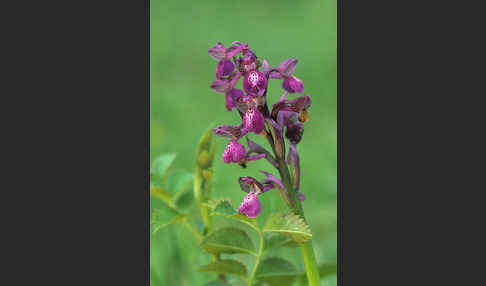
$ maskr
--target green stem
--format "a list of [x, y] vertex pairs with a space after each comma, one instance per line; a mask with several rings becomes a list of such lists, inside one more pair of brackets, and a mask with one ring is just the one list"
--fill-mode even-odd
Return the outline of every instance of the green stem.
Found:
[[[308, 281], [308, 285], [313, 286], [320, 286], [320, 281], [316, 259], [315, 258], [311, 239], [301, 245], [301, 250], [304, 262], [304, 264]], [[297, 193], [293, 188], [289, 171], [285, 162], [283, 158], [278, 158], [279, 170], [280, 175], [283, 183], [291, 198], [294, 204], [293, 210], [296, 215], [300, 215], [306, 222], [302, 205]]]
[[311, 240], [308, 241], [301, 245], [301, 250], [303, 258], [306, 271], [307, 279], [310, 286], [319, 286], [320, 284], [320, 280], [317, 263], [315, 258]]
[[258, 231], [260, 241], [259, 252], [257, 256], [255, 264], [247, 284], [249, 286], [251, 286], [255, 277], [256, 272], [258, 268], [261, 258], [263, 254], [264, 242], [263, 236], [261, 231]]

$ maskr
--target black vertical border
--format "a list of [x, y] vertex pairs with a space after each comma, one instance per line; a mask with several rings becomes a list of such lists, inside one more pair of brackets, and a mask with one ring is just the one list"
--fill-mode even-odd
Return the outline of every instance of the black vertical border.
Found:
[[342, 164], [342, 139], [343, 115], [342, 74], [342, 65], [343, 61], [342, 56], [342, 22], [342, 1], [337, 0], [337, 117], [337, 172], [337, 208], [338, 212], [337, 217], [338, 230], [337, 235], [337, 285], [342, 285], [343, 279], [343, 245], [342, 241], [343, 223], [343, 202]]

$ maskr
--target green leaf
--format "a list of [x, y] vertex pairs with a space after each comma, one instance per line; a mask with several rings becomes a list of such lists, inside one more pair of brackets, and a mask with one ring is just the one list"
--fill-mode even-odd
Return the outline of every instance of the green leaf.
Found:
[[188, 190], [178, 194], [174, 199], [175, 201], [175, 205], [177, 208], [178, 209], [184, 211], [188, 209], [192, 204], [192, 203], [194, 200], [194, 194], [192, 190]]
[[171, 224], [181, 220], [185, 218], [187, 214], [182, 214], [171, 208], [167, 207], [163, 208], [155, 209], [152, 211], [151, 220], [151, 233], [155, 233]]
[[155, 181], [152, 183], [156, 183], [160, 184], [163, 183], [174, 160], [175, 160], [176, 154], [172, 153], [168, 154], [167, 154], [157, 157], [153, 162], [152, 167], [150, 173], [151, 177], [151, 181]]
[[205, 237], [201, 243], [201, 247], [208, 252], [217, 255], [221, 253], [240, 253], [251, 254], [256, 256], [255, 248], [253, 243], [250, 238], [246, 232], [240, 229], [232, 227], [226, 227], [217, 230], [211, 233], [206, 237]]
[[212, 281], [211, 281], [203, 285], [204, 286], [231, 286], [231, 284], [226, 283], [216, 280]]
[[184, 171], [173, 171], [167, 180], [167, 185], [170, 192], [174, 195], [172, 200], [177, 208], [181, 210], [185, 210], [190, 207], [193, 201], [194, 197], [193, 187], [194, 183], [194, 174]]
[[300, 246], [294, 240], [285, 236], [281, 235], [277, 233], [267, 232], [269, 233], [264, 233], [264, 251], [266, 251], [273, 248], [288, 247], [294, 248]]
[[302, 243], [310, 239], [312, 235], [309, 227], [301, 217], [296, 215], [292, 211], [287, 213], [277, 213], [271, 214], [267, 220], [263, 229], [263, 232], [272, 232], [279, 233], [292, 239], [298, 243]]
[[207, 206], [212, 210], [211, 215], [216, 216], [220, 216], [236, 220], [248, 225], [257, 231], [259, 231], [258, 223], [257, 222], [257, 218], [248, 218], [246, 215], [238, 213], [238, 212], [233, 206], [232, 201], [225, 199], [221, 199], [216, 201], [210, 201]]
[[243, 277], [247, 277], [247, 271], [245, 265], [238, 261], [230, 259], [223, 259], [219, 261], [217, 261], [211, 262], [211, 263], [198, 269], [199, 272], [212, 272], [235, 275]]
[[170, 193], [164, 189], [160, 187], [156, 186], [151, 186], [150, 189], [150, 195], [156, 197], [169, 205], [173, 204], [172, 203], [172, 201]]
[[282, 258], [272, 257], [263, 260], [259, 266], [255, 278], [260, 281], [264, 281], [273, 286], [282, 286], [291, 285], [299, 274], [296, 269], [294, 265], [288, 261]]

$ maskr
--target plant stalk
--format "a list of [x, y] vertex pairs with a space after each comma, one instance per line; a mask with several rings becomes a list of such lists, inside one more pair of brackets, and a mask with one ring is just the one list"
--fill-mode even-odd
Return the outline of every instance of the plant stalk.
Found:
[[[312, 240], [309, 240], [301, 245], [300, 246], [301, 250], [307, 275], [308, 285], [313, 286], [320, 286], [320, 281], [318, 269], [312, 245]], [[293, 210], [296, 215], [300, 215], [306, 222], [302, 205], [297, 193], [293, 188], [291, 179], [286, 162], [285, 162], [284, 158], [278, 158], [279, 171], [282, 181], [294, 204]]]

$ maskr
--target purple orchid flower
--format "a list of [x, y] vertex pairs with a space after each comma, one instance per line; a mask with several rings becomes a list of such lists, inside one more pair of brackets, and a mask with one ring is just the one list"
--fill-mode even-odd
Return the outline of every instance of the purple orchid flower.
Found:
[[[265, 171], [260, 171], [266, 176], [261, 182], [251, 177], [240, 177], [238, 181], [242, 190], [247, 193], [237, 211], [251, 218], [258, 217], [262, 207], [258, 199], [259, 195], [272, 189], [277, 189], [284, 201], [292, 207], [296, 205], [288, 191], [296, 192], [299, 200], [304, 200], [305, 196], [299, 191], [300, 179], [300, 163], [296, 145], [301, 141], [304, 129], [303, 123], [309, 120], [308, 109], [312, 103], [308, 94], [291, 100], [287, 100], [288, 93], [302, 93], [304, 89], [302, 81], [293, 75], [298, 61], [294, 58], [290, 58], [284, 61], [276, 68], [272, 68], [264, 58], [262, 66], [254, 51], [248, 48], [248, 44], [243, 44], [238, 41], [234, 41], [229, 48], [220, 43], [208, 50], [209, 54], [218, 61], [216, 72], [216, 79], [210, 87], [217, 92], [225, 94], [225, 105], [228, 111], [237, 109], [242, 120], [240, 125], [220, 125], [212, 130], [218, 136], [231, 139], [224, 151], [222, 157], [225, 163], [236, 163], [243, 167], [248, 162], [264, 158], [281, 173], [282, 163], [288, 167], [290, 172], [290, 179], [284, 183], [277, 177]], [[282, 86], [285, 92], [273, 106], [272, 113], [268, 110], [266, 94], [269, 78], [283, 79]], [[270, 152], [247, 137], [248, 150], [238, 141], [250, 132], [263, 135], [268, 141], [271, 147]], [[241, 77], [243, 78], [242, 90], [234, 88]], [[285, 160], [285, 138], [287, 138], [289, 147], [288, 153]], [[292, 190], [287, 190], [284, 186], [292, 186]]]
[[258, 200], [257, 196], [263, 193], [263, 185], [255, 179], [251, 177], [239, 177], [239, 180], [238, 180], [242, 190], [248, 194], [244, 198], [238, 209], [239, 213], [244, 213], [247, 217], [252, 218], [257, 217], [261, 210], [261, 205]]
[[243, 51], [249, 44], [243, 45], [233, 45], [228, 48], [219, 43], [212, 48], [207, 52], [215, 59], [219, 60], [218, 65], [216, 71], [216, 78], [221, 79], [224, 77], [231, 75], [235, 67], [231, 59], [239, 53]]
[[227, 163], [233, 162], [237, 163], [243, 160], [246, 154], [246, 152], [245, 148], [242, 144], [237, 142], [236, 140], [231, 140], [229, 144], [227, 146], [222, 156], [224, 162]]
[[241, 75], [240, 71], [236, 71], [229, 79], [218, 79], [213, 82], [210, 87], [215, 91], [219, 93], [225, 94], [225, 98], [226, 102], [225, 104], [228, 111], [232, 111], [233, 107], [237, 107], [238, 98], [239, 99], [245, 96], [242, 90], [238, 89], [234, 89], [234, 87], [238, 81]]
[[248, 44], [240, 45], [233, 45], [229, 47], [225, 47], [222, 43], [217, 43], [215, 46], [208, 50], [208, 53], [214, 58], [219, 61], [224, 60], [229, 60], [235, 56], [239, 53], [244, 49], [248, 47]]
[[303, 125], [298, 119], [298, 113], [291, 111], [280, 110], [277, 116], [277, 121], [279, 126], [286, 127], [285, 135], [292, 143], [297, 144], [301, 141], [303, 135], [304, 129]]
[[247, 48], [246, 48], [242, 50], [242, 57], [240, 57], [235, 61], [237, 64], [240, 71], [245, 74], [251, 71], [256, 70], [260, 67], [260, 63], [256, 55], [251, 49]]
[[265, 120], [263, 114], [255, 107], [251, 107], [246, 110], [246, 111], [243, 118], [243, 122], [246, 129], [251, 132], [258, 134], [262, 132], [265, 126]]
[[221, 79], [224, 77], [231, 75], [234, 70], [235, 67], [232, 61], [228, 60], [221, 60], [218, 64], [216, 71], [216, 78]]
[[223, 161], [226, 163], [231, 163], [229, 162], [237, 163], [245, 167], [247, 162], [255, 161], [264, 158], [267, 154], [259, 154], [251, 155], [246, 152], [246, 148], [240, 143], [234, 139], [230, 141], [222, 155]]
[[244, 213], [247, 217], [252, 218], [253, 218], [257, 217], [261, 210], [261, 205], [259, 201], [255, 192], [249, 192], [244, 198], [238, 209], [239, 214], [240, 213]]
[[[289, 58], [280, 64], [280, 66], [275, 69], [269, 69], [268, 67], [264, 70], [268, 72], [270, 78], [283, 78], [282, 87], [290, 93], [302, 93], [304, 89], [304, 86], [302, 81], [293, 75], [297, 64], [299, 61], [293, 58]], [[264, 64], [265, 66], [265, 61]]]
[[264, 93], [267, 87], [268, 83], [266, 78], [263, 73], [257, 70], [253, 70], [245, 74], [245, 76], [243, 82], [243, 88], [248, 95], [257, 96], [262, 96]]

